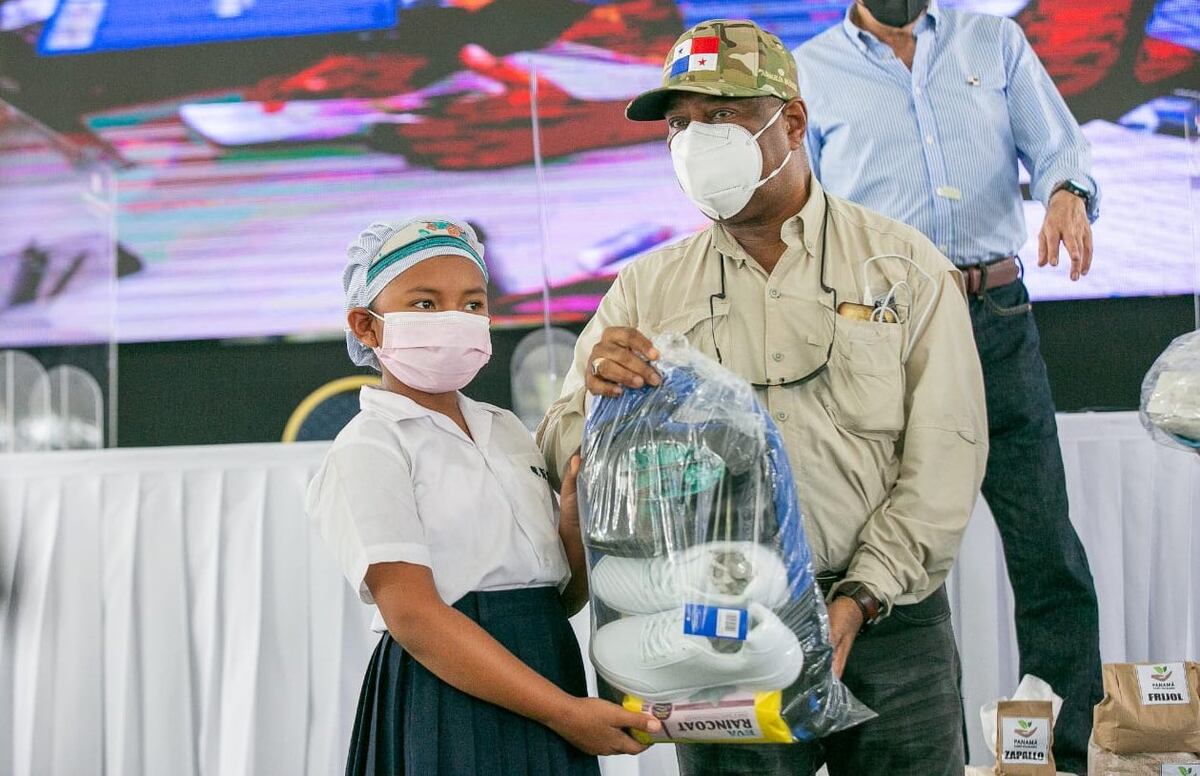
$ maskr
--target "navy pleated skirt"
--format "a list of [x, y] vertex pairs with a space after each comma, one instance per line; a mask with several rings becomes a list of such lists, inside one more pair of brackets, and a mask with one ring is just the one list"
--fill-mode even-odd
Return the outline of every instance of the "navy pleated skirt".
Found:
[[[347, 776], [599, 776], [598, 760], [581, 752], [545, 726], [451, 687], [415, 660], [385, 632], [375, 650], [361, 691], [346, 770]], [[470, 593], [454, 604], [523, 662], [573, 696], [587, 696], [587, 687], [579, 646], [555, 589], [543, 587], [508, 591]]]

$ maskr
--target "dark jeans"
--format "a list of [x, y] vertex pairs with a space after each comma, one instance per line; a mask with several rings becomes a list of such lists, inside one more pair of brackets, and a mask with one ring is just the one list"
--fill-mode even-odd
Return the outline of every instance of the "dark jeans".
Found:
[[864, 776], [871, 773], [892, 776], [962, 776], [963, 770], [962, 712], [958, 689], [961, 669], [950, 621], [950, 609], [944, 587], [914, 606], [895, 606], [890, 617], [858, 637], [851, 652], [843, 679], [852, 692], [879, 715], [876, 719], [813, 743], [785, 745], [677, 745], [678, 762], [683, 776], [774, 776], [813, 776], [823, 763], [828, 765], [831, 776]]
[[1020, 280], [970, 299], [970, 312], [984, 375], [989, 421], [990, 451], [982, 491], [998, 526], [1015, 598], [1015, 615], [1021, 674], [1031, 673], [1047, 681], [1065, 701], [1055, 729], [1054, 753], [1060, 771], [1086, 774], [1086, 748], [1092, 725], [1092, 708], [1102, 697], [1097, 601], [1093, 581], [1084, 549], [1069, 519], [1065, 477], [1046, 369], [1039, 350], [1039, 336], [1024, 283]]

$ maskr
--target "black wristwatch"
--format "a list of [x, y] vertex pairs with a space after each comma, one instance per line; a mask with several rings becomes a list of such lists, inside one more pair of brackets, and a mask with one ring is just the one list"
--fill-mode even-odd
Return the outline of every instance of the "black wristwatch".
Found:
[[839, 588], [835, 594], [835, 598], [846, 597], [851, 599], [859, 608], [863, 617], [863, 629], [871, 626], [878, 622], [882, 613], [882, 604], [864, 583], [852, 582]]
[[1056, 186], [1052, 191], [1051, 196], [1061, 190], [1064, 190], [1082, 199], [1085, 205], [1085, 209], [1090, 209], [1092, 195], [1089, 189], [1072, 179], [1067, 179]]

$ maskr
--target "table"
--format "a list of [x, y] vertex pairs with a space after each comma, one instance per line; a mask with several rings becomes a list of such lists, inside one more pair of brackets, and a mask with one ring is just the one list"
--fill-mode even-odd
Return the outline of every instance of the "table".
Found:
[[[21, 776], [91, 775], [330, 776], [341, 772], [359, 684], [375, 636], [368, 631], [368, 610], [357, 602], [303, 512], [303, 490], [325, 451], [324, 443], [28, 454], [0, 457], [0, 772]], [[1064, 415], [1059, 417], [1074, 521], [1089, 552], [1101, 601], [1102, 652], [1106, 661], [1196, 658], [1200, 644], [1200, 457], [1153, 445], [1131, 413]], [[1011, 600], [994, 526], [982, 504], [973, 518], [949, 586], [965, 669], [965, 692], [975, 762], [987, 762], [976, 714], [982, 702], [1011, 691], [1017, 683]], [[606, 776], [673, 773], [671, 749], [658, 746], [639, 758], [613, 758], [604, 762]], [[586, 616], [574, 622], [586, 639]]]

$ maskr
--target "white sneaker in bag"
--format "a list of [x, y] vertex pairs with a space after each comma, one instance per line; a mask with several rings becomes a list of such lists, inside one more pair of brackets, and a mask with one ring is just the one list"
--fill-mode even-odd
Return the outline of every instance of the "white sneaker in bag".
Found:
[[763, 605], [752, 602], [748, 610], [749, 621], [747, 637], [736, 651], [727, 652], [717, 649], [709, 637], [685, 634], [683, 609], [621, 619], [598, 628], [592, 640], [592, 659], [598, 673], [620, 690], [650, 701], [664, 701], [684, 698], [702, 691], [725, 686], [734, 686], [746, 691], [772, 691], [786, 688], [797, 680], [803, 665], [803, 653], [797, 637], [776, 615]]
[[770, 547], [751, 541], [720, 541], [696, 545], [675, 555], [650, 558], [602, 557], [589, 573], [592, 594], [614, 610], [627, 614], [647, 614], [680, 608], [684, 603], [743, 608], [753, 601], [772, 609], [782, 606], [789, 597], [787, 571], [779, 555]]

